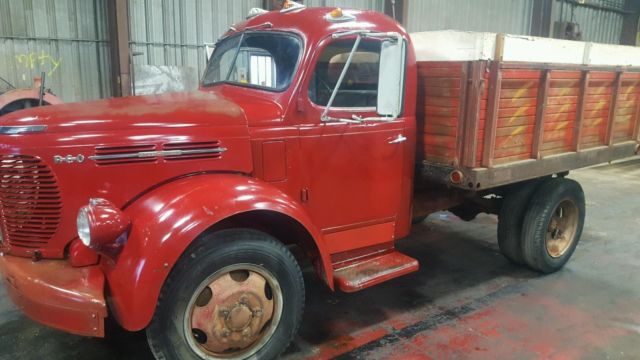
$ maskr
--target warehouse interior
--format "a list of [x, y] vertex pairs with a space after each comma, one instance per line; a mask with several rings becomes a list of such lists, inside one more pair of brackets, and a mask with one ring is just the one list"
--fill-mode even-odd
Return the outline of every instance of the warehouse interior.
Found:
[[[171, 90], [161, 86], [173, 86], [178, 90], [195, 90], [206, 65], [206, 45], [211, 45], [235, 23], [243, 20], [253, 7], [270, 8], [274, 6], [269, 0], [138, 0], [96, 1], [1, 0], [0, 8], [3, 20], [0, 27], [0, 75], [5, 81], [0, 83], [0, 93], [9, 87], [30, 88], [34, 77], [46, 72], [46, 85], [65, 102], [81, 101], [125, 95], [156, 93]], [[379, 11], [396, 18], [410, 33], [424, 31], [449, 29], [561, 38], [571, 38], [600, 43], [637, 45], [639, 37], [638, 24], [639, 2], [634, 0], [504, 0], [452, 1], [430, 0], [413, 1], [357, 0], [305, 0], [307, 6], [338, 6]], [[163, 76], [179, 77], [180, 81], [162, 82]]]
[[[172, 0], [0, 0], [0, 359], [82, 359], [287, 359], [640, 359], [640, 200], [640, 59], [623, 57], [640, 53], [640, 0]], [[314, 9], [323, 12], [313, 20], [341, 29], [343, 22], [387, 29], [399, 25], [409, 34], [425, 32], [419, 59], [396, 57], [404, 76], [395, 90], [399, 100], [387, 115], [380, 110], [381, 98], [361, 116], [339, 95], [342, 83], [362, 85], [346, 71], [351, 66], [366, 68], [376, 50], [382, 59], [385, 46], [408, 46], [388, 31], [335, 32], [336, 49], [304, 57], [304, 41], [326, 46], [324, 38], [289, 36], [301, 54], [288, 88], [275, 85], [275, 55], [261, 85], [229, 81], [247, 33], [271, 32], [286, 38], [288, 22], [253, 24], [257, 17], [298, 16]], [[29, 204], [32, 187], [47, 211], [70, 223], [72, 236], [51, 256], [46, 246], [59, 244], [61, 230], [40, 243], [20, 248], [24, 229], [42, 237], [47, 227], [19, 220], [43, 210]], [[206, 85], [216, 52], [236, 50], [225, 80]], [[300, 69], [314, 61], [312, 83], [325, 88], [320, 102], [314, 89], [297, 92], [309, 75]], [[531, 241], [507, 252], [501, 238], [507, 230]], [[155, 324], [172, 322], [189, 340], [170, 353], [176, 335]], [[193, 294], [180, 291], [189, 278], [210, 271]], [[534, 234], [539, 234], [550, 263], [537, 262]], [[435, 35], [450, 43], [441, 51], [423, 52]], [[411, 106], [417, 108], [410, 126], [394, 123]], [[206, 256], [225, 264], [245, 255], [250, 258], [214, 271]], [[123, 308], [136, 320], [149, 315], [145, 326], [125, 324]], [[575, 43], [579, 60], [554, 63], [538, 59], [568, 58]], [[173, 235], [193, 242], [168, 250]], [[171, 300], [192, 313], [163, 311]], [[384, 75], [376, 69], [375, 94], [382, 92]], [[371, 10], [380, 14], [351, 16], [348, 9]], [[74, 206], [72, 219], [67, 218], [61, 198]], [[257, 257], [265, 243], [280, 251]], [[537, 51], [558, 45], [557, 58]], [[281, 318], [295, 330], [278, 334]], [[239, 33], [237, 45], [217, 47]], [[221, 322], [197, 328], [203, 317]], [[293, 265], [301, 277], [281, 275]], [[282, 315], [294, 308], [299, 323]], [[18, 105], [14, 98], [19, 92], [30, 99]], [[500, 227], [505, 218], [517, 222], [512, 228]], [[441, 60], [442, 53], [455, 53], [456, 60]], [[364, 218], [367, 213], [385, 213], [374, 220]], [[403, 153], [388, 151], [392, 146], [406, 146]], [[28, 273], [41, 264], [54, 264], [49, 268]], [[213, 305], [218, 291], [228, 297]], [[256, 326], [263, 313], [273, 317]], [[264, 57], [266, 47], [250, 56]], [[365, 40], [381, 42], [359, 48]], [[352, 141], [369, 130], [366, 140]], [[208, 245], [216, 241], [232, 250]], [[312, 208], [319, 197], [324, 208]], [[206, 225], [205, 216], [220, 220]], [[141, 304], [154, 306], [148, 315]], [[389, 203], [401, 209], [390, 214]], [[268, 348], [277, 340], [280, 351]], [[544, 201], [555, 196], [552, 208]]]

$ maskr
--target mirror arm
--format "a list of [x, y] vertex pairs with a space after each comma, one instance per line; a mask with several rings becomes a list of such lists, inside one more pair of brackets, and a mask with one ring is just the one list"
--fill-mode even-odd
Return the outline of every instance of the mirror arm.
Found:
[[359, 34], [346, 62], [329, 100], [321, 116], [321, 121], [329, 121], [334, 120], [328, 116], [329, 111], [332, 106], [335, 99], [349, 68], [351, 64], [356, 51], [358, 48], [362, 38]]

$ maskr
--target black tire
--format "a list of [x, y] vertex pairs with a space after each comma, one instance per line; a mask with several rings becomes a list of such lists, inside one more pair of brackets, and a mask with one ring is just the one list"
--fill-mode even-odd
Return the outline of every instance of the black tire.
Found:
[[[555, 178], [541, 185], [534, 194], [524, 218], [523, 225], [522, 251], [523, 259], [530, 268], [536, 271], [544, 273], [552, 273], [561, 269], [572, 256], [577, 246], [582, 233], [585, 216], [585, 199], [583, 190], [578, 182], [570, 179]], [[553, 256], [548, 246], [548, 234], [555, 238], [554, 233], [564, 233], [561, 239], [568, 239], [562, 249], [554, 248], [555, 253]], [[560, 231], [552, 225], [559, 219], [563, 219], [563, 212], [564, 216], [562, 223], [567, 223], [571, 231]]]
[[[196, 291], [200, 291], [213, 274], [233, 266], [251, 266], [265, 270], [277, 280], [281, 296], [282, 308], [277, 325], [268, 324], [275, 329], [270, 337], [265, 337], [266, 343], [260, 347], [252, 354], [240, 354], [241, 358], [250, 357], [254, 359], [275, 359], [288, 347], [297, 332], [301, 322], [304, 308], [305, 294], [303, 277], [299, 265], [289, 250], [274, 238], [262, 232], [244, 229], [230, 229], [206, 235], [196, 240], [182, 256], [171, 272], [161, 292], [153, 319], [147, 330], [147, 337], [151, 350], [157, 359], [168, 360], [201, 359], [194, 341], [198, 337], [184, 331], [188, 325], [185, 321], [187, 311]], [[200, 302], [200, 297], [195, 298]]]
[[523, 265], [522, 248], [521, 244], [522, 234], [522, 226], [526, 211], [533, 194], [540, 184], [539, 180], [516, 185], [509, 191], [505, 194], [498, 217], [497, 235], [499, 248], [501, 252], [507, 259], [516, 264]]

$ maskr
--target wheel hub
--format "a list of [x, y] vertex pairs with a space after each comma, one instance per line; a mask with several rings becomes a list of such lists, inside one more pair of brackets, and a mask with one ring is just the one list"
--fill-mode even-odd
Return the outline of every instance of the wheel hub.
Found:
[[271, 328], [275, 326], [280, 314], [276, 314], [275, 298], [272, 287], [266, 277], [256, 271], [242, 270], [236, 270], [222, 274], [211, 281], [197, 296], [191, 310], [190, 324], [193, 337], [197, 345], [205, 354], [217, 357], [234, 357], [243, 355], [253, 348], [267, 336], [272, 334]]
[[556, 208], [549, 222], [546, 239], [546, 246], [548, 254], [553, 258], [557, 258], [563, 256], [571, 246], [574, 241], [577, 229], [579, 216], [579, 211], [577, 206], [572, 200], [564, 200]]
[[232, 331], [241, 331], [248, 327], [253, 319], [253, 312], [249, 307], [244, 304], [237, 304], [229, 313], [225, 319], [225, 323], [227, 328]]

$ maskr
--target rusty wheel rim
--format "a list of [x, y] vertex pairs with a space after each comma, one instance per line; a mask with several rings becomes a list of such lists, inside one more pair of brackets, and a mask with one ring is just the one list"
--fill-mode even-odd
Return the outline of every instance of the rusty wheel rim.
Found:
[[577, 205], [571, 199], [565, 199], [557, 206], [549, 222], [546, 237], [546, 248], [549, 255], [553, 258], [558, 258], [564, 255], [570, 249], [575, 237], [578, 225], [579, 215], [579, 210]]
[[203, 359], [243, 359], [253, 355], [268, 342], [273, 335], [282, 315], [282, 292], [278, 282], [272, 274], [264, 268], [250, 264], [239, 264], [223, 268], [204, 280], [192, 296], [186, 310], [184, 325], [185, 336], [192, 350]]

